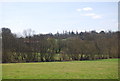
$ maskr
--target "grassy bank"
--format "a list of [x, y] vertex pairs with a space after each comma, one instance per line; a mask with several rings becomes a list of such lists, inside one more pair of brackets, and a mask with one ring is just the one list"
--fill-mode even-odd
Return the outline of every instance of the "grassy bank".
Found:
[[3, 64], [2, 63], [3, 79], [117, 79], [118, 77], [118, 59], [106, 59], [104, 60], [87, 61], [76, 61], [60, 62], [47, 62], [31, 63], [9, 63]]

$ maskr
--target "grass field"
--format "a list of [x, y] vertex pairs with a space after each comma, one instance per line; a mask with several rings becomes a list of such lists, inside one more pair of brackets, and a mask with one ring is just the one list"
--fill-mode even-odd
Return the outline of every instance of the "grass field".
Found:
[[118, 59], [107, 59], [103, 60], [87, 61], [77, 61], [61, 62], [47, 62], [31, 63], [12, 63], [2, 64], [2, 68], [3, 74], [2, 78], [5, 79], [118, 79]]

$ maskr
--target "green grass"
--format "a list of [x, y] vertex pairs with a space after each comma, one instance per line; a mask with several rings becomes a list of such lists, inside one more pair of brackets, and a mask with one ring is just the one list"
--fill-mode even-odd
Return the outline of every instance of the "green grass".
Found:
[[118, 59], [106, 59], [104, 60], [87, 61], [77, 61], [61, 62], [47, 62], [31, 63], [12, 63], [2, 64], [3, 75], [2, 78], [5, 79], [118, 79]]

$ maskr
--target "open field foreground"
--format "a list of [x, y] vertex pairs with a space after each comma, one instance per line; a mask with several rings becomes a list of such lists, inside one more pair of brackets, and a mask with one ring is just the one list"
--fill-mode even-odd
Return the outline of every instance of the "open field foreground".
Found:
[[102, 60], [88, 61], [77, 61], [61, 62], [47, 62], [31, 63], [10, 63], [2, 64], [3, 75], [3, 79], [118, 79], [118, 59], [106, 59]]

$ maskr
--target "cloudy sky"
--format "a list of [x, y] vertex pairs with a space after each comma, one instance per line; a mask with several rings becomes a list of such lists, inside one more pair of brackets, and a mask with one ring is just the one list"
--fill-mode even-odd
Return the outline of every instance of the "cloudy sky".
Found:
[[0, 23], [0, 27], [6, 27], [11, 29], [13, 33], [21, 33], [26, 29], [31, 29], [35, 31], [35, 33], [56, 33], [57, 31], [62, 32], [63, 30], [72, 31], [87, 31], [94, 30], [98, 31], [98, 32], [102, 30], [106, 31], [110, 30], [113, 31], [117, 31], [118, 29], [118, 3], [116, 2], [7, 2], [5, 3], [0, 3], [0, 18], [1, 16]]

